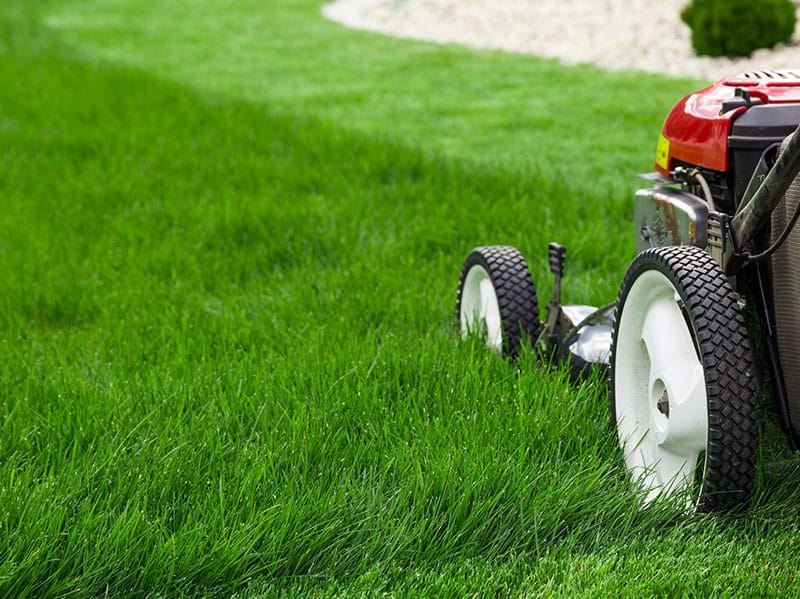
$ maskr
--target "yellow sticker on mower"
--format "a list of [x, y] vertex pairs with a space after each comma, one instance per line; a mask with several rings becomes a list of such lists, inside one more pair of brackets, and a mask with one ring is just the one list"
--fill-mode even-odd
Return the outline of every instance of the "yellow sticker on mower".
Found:
[[668, 170], [669, 164], [669, 154], [670, 142], [662, 133], [658, 140], [656, 152], [656, 165], [665, 170]]

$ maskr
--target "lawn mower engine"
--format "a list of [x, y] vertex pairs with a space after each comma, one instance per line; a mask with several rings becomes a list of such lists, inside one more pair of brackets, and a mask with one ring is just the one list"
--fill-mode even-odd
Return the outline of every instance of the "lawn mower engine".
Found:
[[459, 280], [456, 311], [462, 335], [477, 334], [491, 347], [513, 358], [527, 340], [548, 365], [566, 363], [575, 377], [599, 370], [608, 376], [611, 414], [627, 470], [646, 502], [662, 496], [682, 496], [686, 506], [698, 511], [716, 511], [740, 506], [749, 500], [754, 482], [760, 423], [759, 380], [769, 380], [784, 432], [793, 450], [800, 446], [800, 237], [794, 229], [800, 213], [800, 70], [750, 72], [722, 80], [681, 100], [667, 116], [656, 147], [655, 173], [641, 176], [656, 185], [635, 193], [634, 212], [637, 253], [623, 278], [616, 301], [602, 307], [561, 305], [565, 249], [554, 242], [549, 245], [549, 266], [555, 278], [552, 298], [542, 321], [539, 317], [537, 295], [525, 258], [511, 246], [477, 247], [466, 257]]
[[[635, 214], [638, 252], [656, 246], [691, 245], [706, 248], [710, 245], [719, 251], [723, 240], [713, 234], [714, 226], [723, 234], [731, 232], [713, 222], [709, 239], [708, 213], [715, 210], [730, 219], [749, 201], [775, 163], [783, 142], [800, 125], [800, 70], [755, 71], [724, 79], [685, 98], [675, 106], [666, 119], [656, 149], [656, 174], [648, 177], [663, 185], [636, 193]], [[776, 392], [782, 399], [788, 432], [795, 441], [800, 430], [800, 335], [800, 276], [800, 236], [789, 225], [800, 195], [800, 179], [794, 177], [783, 198], [772, 211], [767, 225], [755, 234], [748, 248], [738, 248], [753, 255], [775, 243], [788, 226], [788, 236], [759, 271], [743, 273], [735, 285], [742, 294], [765, 304], [760, 316], [765, 331], [764, 348], [773, 364], [773, 379], [784, 382]], [[728, 269], [732, 275], [738, 266], [735, 262]]]

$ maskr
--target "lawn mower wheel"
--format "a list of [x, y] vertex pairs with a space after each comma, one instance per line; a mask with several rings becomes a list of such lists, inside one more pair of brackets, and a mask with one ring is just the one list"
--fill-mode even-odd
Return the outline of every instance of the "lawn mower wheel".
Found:
[[636, 483], [646, 489], [648, 502], [661, 494], [686, 493], [688, 505], [697, 511], [718, 511], [741, 505], [749, 499], [753, 484], [758, 438], [758, 402], [750, 344], [738, 300], [724, 273], [705, 250], [689, 246], [673, 246], [650, 249], [638, 255], [627, 270], [618, 298], [611, 357], [611, 408], [627, 468]]
[[463, 337], [476, 333], [481, 336], [489, 347], [511, 357], [516, 357], [523, 339], [528, 338], [535, 342], [541, 327], [538, 317], [538, 307], [536, 291], [525, 259], [519, 251], [509, 246], [490, 246], [475, 248], [467, 257], [461, 271], [458, 288], [456, 314]]

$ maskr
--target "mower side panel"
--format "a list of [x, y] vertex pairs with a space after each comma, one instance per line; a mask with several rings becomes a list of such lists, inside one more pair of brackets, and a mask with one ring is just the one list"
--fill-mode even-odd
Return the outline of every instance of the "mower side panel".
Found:
[[692, 194], [677, 189], [665, 187], [637, 190], [635, 197], [635, 221], [637, 245], [637, 254], [651, 247], [681, 245], [690, 245], [705, 248], [708, 241], [708, 207], [705, 201]]
[[[800, 230], [796, 226], [791, 232], [782, 247], [770, 258], [773, 308], [780, 364], [789, 407], [790, 422], [795, 434], [800, 433], [800, 333], [800, 279], [797, 275], [800, 262]], [[793, 182], [780, 202], [773, 211], [771, 217], [771, 243], [774, 243], [791, 219], [800, 199], [800, 176]]]

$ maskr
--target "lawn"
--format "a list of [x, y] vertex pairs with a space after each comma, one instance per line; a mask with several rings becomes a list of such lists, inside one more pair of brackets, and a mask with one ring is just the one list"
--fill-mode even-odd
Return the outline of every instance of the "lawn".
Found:
[[635, 248], [630, 215], [637, 172], [649, 171], [665, 111], [699, 82], [562, 65], [524, 56], [397, 40], [347, 30], [322, 20], [316, 0], [38, 0], [6, 0], [0, 7], [0, 302], [0, 597], [122, 596], [520, 596], [775, 595], [796, 593], [800, 471], [779, 451], [762, 456], [753, 504], [745, 514], [684, 516], [667, 504], [640, 509], [638, 496], [629, 489], [608, 421], [607, 397], [602, 380], [576, 387], [526, 353], [511, 364], [458, 337], [452, 323], [458, 270], [474, 245], [509, 242], [527, 254], [544, 305], [551, 289], [545, 258], [547, 242], [557, 240], [569, 248], [564, 300], [598, 305], [612, 300]]

